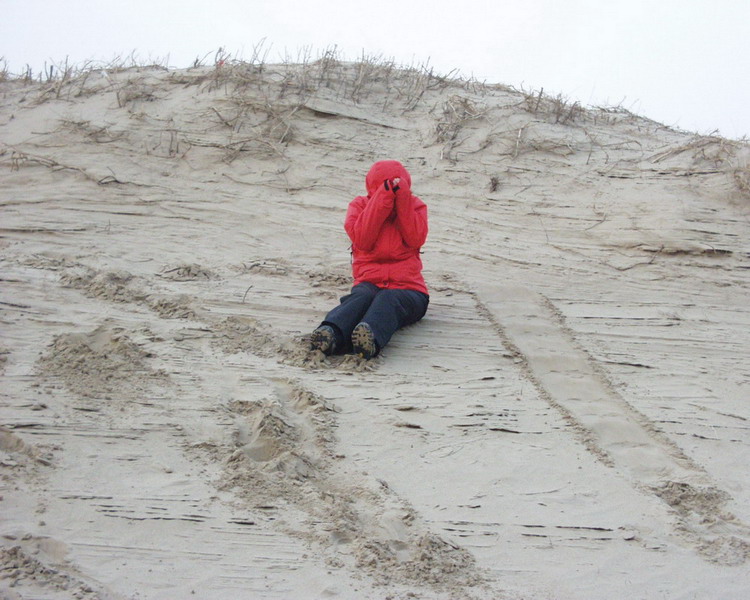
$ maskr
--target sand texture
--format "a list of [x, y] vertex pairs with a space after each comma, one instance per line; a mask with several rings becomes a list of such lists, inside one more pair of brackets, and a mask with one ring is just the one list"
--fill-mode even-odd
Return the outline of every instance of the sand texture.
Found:
[[[557, 99], [367, 62], [346, 65], [326, 58], [303, 65], [232, 64], [175, 71], [153, 68], [92, 71], [62, 82], [0, 82], [0, 597], [15, 599], [475, 599], [741, 599], [750, 590], [750, 185], [748, 144], [680, 132], [616, 108], [583, 110]], [[399, 332], [376, 360], [309, 351], [307, 335], [350, 286], [350, 256], [343, 221], [348, 201], [364, 191], [364, 176], [374, 160], [400, 159], [412, 173], [414, 191], [429, 207], [430, 233], [422, 254], [432, 303], [423, 322]]]

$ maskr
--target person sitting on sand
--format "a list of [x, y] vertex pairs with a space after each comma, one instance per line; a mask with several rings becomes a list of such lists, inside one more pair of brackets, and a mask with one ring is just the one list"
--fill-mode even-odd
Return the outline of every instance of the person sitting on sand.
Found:
[[311, 333], [311, 347], [327, 354], [343, 353], [349, 350], [367, 359], [377, 356], [398, 329], [417, 322], [425, 315], [429, 302], [428, 291], [423, 278], [420, 251], [428, 232], [427, 205], [411, 193], [411, 176], [400, 162], [393, 160], [375, 162], [365, 178], [367, 196], [358, 196], [349, 205], [345, 220], [345, 229], [352, 242], [352, 266], [354, 282], [351, 293], [341, 298], [340, 304], [326, 315], [320, 326]]

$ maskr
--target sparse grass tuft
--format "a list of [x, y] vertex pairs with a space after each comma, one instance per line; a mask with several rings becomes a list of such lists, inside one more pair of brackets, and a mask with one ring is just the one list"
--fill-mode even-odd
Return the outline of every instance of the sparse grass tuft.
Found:
[[151, 102], [157, 99], [155, 88], [144, 83], [136, 79], [128, 79], [121, 87], [116, 90], [116, 96], [118, 107], [123, 108], [138, 101], [147, 102]]
[[97, 143], [113, 143], [126, 137], [125, 131], [113, 131], [107, 126], [97, 126], [86, 120], [65, 119], [61, 121], [61, 127], [72, 132], [77, 133], [87, 140]]
[[687, 152], [692, 153], [692, 158], [694, 162], [702, 162], [717, 167], [724, 166], [735, 154], [740, 144], [714, 134], [706, 136], [700, 135], [694, 136], [689, 142], [654, 155], [648, 158], [654, 163], [658, 163]]
[[[461, 145], [465, 140], [459, 139], [459, 132], [466, 124], [484, 117], [488, 111], [485, 107], [481, 107], [470, 99], [459, 95], [453, 95], [443, 104], [443, 114], [436, 127], [436, 142], [444, 144], [440, 157], [455, 160], [451, 155], [452, 150]], [[489, 137], [486, 143], [490, 143]]]
[[117, 57], [107, 63], [88, 61], [78, 64], [71, 63], [68, 57], [59, 62], [45, 63], [42, 69], [36, 74], [28, 63], [21, 74], [11, 74], [6, 59], [0, 58], [0, 81], [18, 81], [28, 85], [37, 85], [39, 90], [34, 102], [40, 104], [50, 100], [69, 100], [73, 98], [92, 94], [113, 86], [110, 75], [133, 69], [142, 69], [146, 68], [167, 70], [166, 59], [162, 62], [157, 61], [141, 62], [134, 53], [125, 58]]
[[336, 45], [331, 48], [327, 48], [323, 53], [321, 57], [313, 63], [316, 72], [317, 86], [332, 87], [333, 83], [339, 80], [340, 68], [342, 64]]
[[653, 155], [647, 159], [654, 163], [660, 163], [685, 153], [690, 153], [694, 170], [709, 168], [729, 173], [742, 196], [750, 198], [750, 145], [747, 140], [730, 140], [713, 133], [709, 135], [696, 135], [688, 142]]
[[361, 57], [354, 65], [355, 72], [349, 95], [355, 102], [359, 101], [368, 87], [375, 83], [382, 83], [386, 89], [390, 87], [395, 68], [395, 63], [391, 60], [385, 60], [380, 56], [367, 55], [363, 52]]
[[561, 94], [553, 97], [544, 93], [543, 87], [537, 92], [520, 90], [524, 97], [521, 106], [527, 111], [535, 115], [540, 116], [557, 124], [566, 124], [573, 123], [580, 119], [586, 112], [578, 101], [573, 102]]
[[487, 111], [480, 108], [471, 100], [465, 97], [454, 95], [449, 98], [445, 103], [443, 107], [443, 114], [442, 118], [438, 123], [436, 129], [437, 143], [443, 143], [455, 141], [462, 126], [471, 121], [481, 118]]

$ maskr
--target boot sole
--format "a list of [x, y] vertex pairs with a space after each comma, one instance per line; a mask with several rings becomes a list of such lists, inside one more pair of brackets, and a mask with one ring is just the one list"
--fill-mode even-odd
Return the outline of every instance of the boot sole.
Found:
[[334, 342], [334, 336], [333, 332], [323, 328], [319, 328], [312, 332], [310, 339], [310, 345], [313, 350], [319, 350], [328, 355], [332, 351]]
[[369, 326], [365, 323], [361, 323], [355, 327], [352, 334], [352, 342], [354, 353], [359, 355], [366, 359], [373, 358], [377, 353], [377, 346], [374, 334]]

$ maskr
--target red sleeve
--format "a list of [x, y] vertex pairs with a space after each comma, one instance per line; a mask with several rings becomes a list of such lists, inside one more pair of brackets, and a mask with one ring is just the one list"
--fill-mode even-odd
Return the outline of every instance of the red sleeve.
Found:
[[350, 203], [345, 220], [345, 229], [355, 247], [364, 251], [371, 251], [374, 247], [384, 222], [393, 209], [393, 193], [383, 189], [379, 189], [368, 199], [360, 196]]
[[410, 193], [407, 194], [396, 194], [396, 224], [404, 242], [407, 246], [414, 249], [418, 249], [425, 243], [428, 231], [427, 210], [427, 206], [418, 198]]

